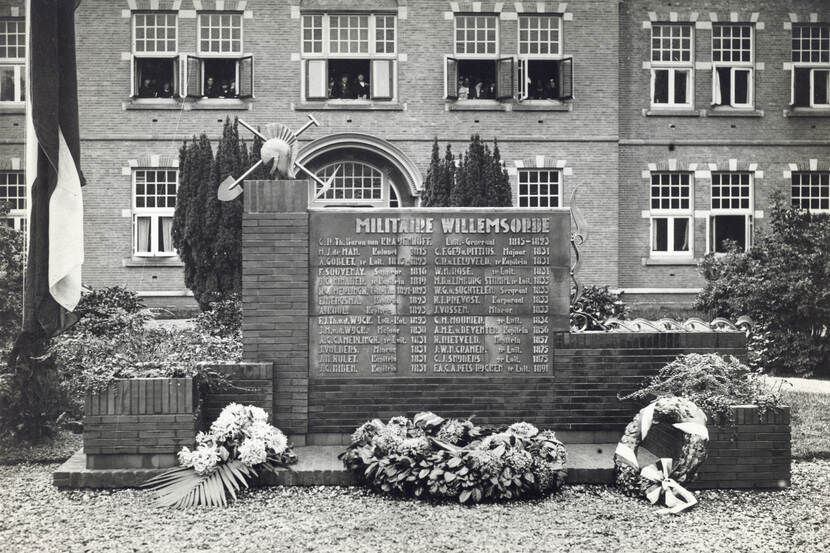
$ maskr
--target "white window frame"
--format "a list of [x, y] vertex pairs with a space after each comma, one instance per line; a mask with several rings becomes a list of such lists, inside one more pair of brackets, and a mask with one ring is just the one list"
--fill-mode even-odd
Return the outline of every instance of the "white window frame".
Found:
[[[132, 23], [132, 51], [134, 56], [139, 57], [157, 58], [174, 57], [178, 55], [179, 34], [178, 21], [178, 14], [175, 12], [159, 11], [140, 11], [132, 13], [131, 21]], [[154, 52], [145, 51], [139, 51], [136, 46], [137, 44], [137, 16], [148, 16], [146, 15], [161, 16], [171, 16], [174, 18], [175, 40], [175, 46], [173, 50], [153, 51]]]
[[[653, 171], [649, 177], [649, 254], [650, 258], [694, 258], [694, 196], [695, 178], [691, 172], [681, 171]], [[688, 189], [688, 208], [666, 208], [652, 208], [652, 203], [655, 198], [652, 193], [653, 184], [652, 179], [655, 175], [673, 175], [687, 176], [689, 180]], [[688, 219], [688, 251], [674, 251], [674, 223], [674, 219]], [[667, 219], [667, 251], [655, 251], [655, 219]], [[659, 195], [658, 199], [663, 198]], [[682, 196], [678, 198], [682, 200]]]
[[[176, 190], [178, 191], [180, 173], [177, 168], [167, 167], [139, 167], [132, 170], [133, 225], [133, 255], [137, 257], [174, 257], [178, 255], [174, 248], [168, 252], [163, 252], [158, 250], [158, 237], [159, 219], [167, 217], [173, 218], [175, 213], [175, 207], [166, 207], [162, 208], [156, 207], [137, 207], [136, 178], [139, 171], [174, 172], [176, 177]], [[138, 252], [138, 218], [150, 218], [150, 252]]]
[[18, 175], [22, 181], [14, 184], [15, 187], [23, 186], [23, 194], [22, 198], [16, 197], [13, 198], [4, 196], [0, 197], [0, 204], [8, 203], [12, 201], [22, 200], [22, 207], [11, 207], [4, 219], [12, 221], [12, 228], [18, 231], [24, 231], [27, 217], [27, 205], [29, 200], [25, 175], [24, 171], [8, 170], [0, 171], [0, 175]]
[[[695, 83], [695, 26], [673, 22], [670, 23], [654, 23], [651, 27], [651, 35], [649, 45], [649, 55], [651, 72], [650, 87], [650, 104], [652, 109], [694, 109]], [[690, 36], [689, 61], [668, 61], [654, 60], [654, 31], [655, 27], [685, 27], [690, 29]], [[656, 71], [668, 71], [668, 103], [659, 103], [655, 102]], [[677, 71], [686, 72], [688, 76], [686, 82], [686, 103], [676, 103], [675, 76]], [[681, 46], [680, 52], [684, 51]]]
[[[224, 58], [237, 59], [244, 56], [244, 20], [243, 13], [234, 11], [199, 11], [197, 14], [197, 55], [201, 58]], [[202, 50], [202, 17], [216, 15], [220, 16], [225, 15], [234, 17], [238, 17], [240, 25], [239, 51], [215, 52]], [[208, 39], [209, 43], [212, 40]]]
[[[529, 209], [547, 209], [557, 207], [562, 207], [562, 202], [563, 172], [561, 169], [549, 167], [532, 167], [528, 168], [519, 168], [516, 180], [517, 184], [516, 189], [517, 206]], [[544, 183], [529, 183], [531, 182], [523, 183], [529, 186], [532, 184], [546, 184], [549, 192], [551, 185], [556, 184], [557, 193], [553, 195], [549, 193], [545, 196], [550, 204], [551, 200], [555, 200], [556, 205], [540, 206], [521, 206], [523, 197], [529, 199], [534, 196], [529, 195], [531, 194], [522, 195], [521, 190], [522, 184], [521, 179], [523, 173], [527, 174], [532, 173], [546, 173], [549, 175], [553, 174], [557, 175], [555, 184], [549, 180]], [[534, 197], [538, 199], [544, 197], [538, 194]]]
[[[382, 11], [372, 12], [345, 13], [335, 11], [331, 12], [316, 12], [302, 13], [300, 19], [301, 30], [300, 35], [301, 78], [300, 97], [302, 102], [323, 101], [332, 103], [357, 104], [375, 101], [386, 102], [393, 102], [397, 100], [398, 77], [398, 47], [399, 23], [396, 13]], [[375, 97], [370, 96], [369, 100], [361, 99], [335, 99], [326, 97], [310, 96], [308, 84], [309, 74], [309, 62], [316, 59], [316, 63], [325, 63], [326, 80], [328, 77], [328, 66], [329, 60], [368, 60], [369, 64], [368, 74], [371, 92], [374, 92], [375, 68], [375, 61], [388, 60], [390, 79], [390, 87], [389, 96]], [[343, 15], [359, 15], [368, 17], [368, 32], [369, 40], [367, 53], [331, 53], [330, 36], [330, 17]], [[394, 31], [393, 52], [377, 52], [377, 17], [391, 17], [394, 22]], [[322, 17], [322, 47], [320, 52], [305, 52], [305, 42], [306, 18], [317, 17]]]
[[[713, 23], [712, 49], [713, 53], [712, 72], [712, 104], [718, 107], [738, 109], [754, 109], [755, 47], [755, 26], [750, 23]], [[714, 61], [714, 27], [747, 27], [750, 32], [750, 61]], [[720, 90], [715, 87], [719, 83], [718, 68], [730, 68], [730, 104], [715, 103], [715, 99]], [[747, 103], [740, 104], [735, 102], [735, 74], [740, 71], [748, 71], [747, 86]], [[730, 51], [735, 54], [730, 47]]]
[[[800, 192], [797, 196], [794, 192], [796, 186], [793, 181], [797, 178], [801, 179], [806, 176], [811, 178], [815, 176], [819, 178], [818, 188], [821, 189], [822, 185], [820, 181], [823, 175], [830, 181], [830, 172], [826, 171], [794, 171], [791, 175], [791, 194], [794, 207], [816, 213], [830, 213], [830, 197], [823, 198], [829, 203], [827, 208], [818, 207], [813, 209], [810, 205], [804, 207], [803, 202], [811, 203], [814, 199], [821, 201], [822, 199], [821, 195], [815, 197], [811, 194], [807, 196], [803, 196]], [[802, 189], [805, 185], [800, 182], [797, 187]], [[828, 196], [830, 196], [830, 183], [828, 186]], [[812, 188], [813, 184], [807, 184], [807, 188]]]
[[[718, 255], [722, 255], [724, 252], [715, 252], [715, 246], [714, 242], [715, 238], [716, 224], [715, 218], [718, 216], [744, 216], [745, 248], [747, 252], [752, 246], [754, 226], [754, 196], [755, 174], [751, 171], [714, 171], [711, 175], [710, 203], [709, 204], [710, 209], [709, 216], [707, 220], [707, 253], [714, 252]], [[748, 207], [744, 208], [733, 208], [713, 207], [715, 180], [715, 175], [732, 175], [735, 174], [745, 174], [749, 176], [748, 193]], [[718, 198], [723, 199], [724, 195]], [[727, 196], [729, 199], [733, 196]]]
[[[131, 13], [131, 48], [130, 71], [130, 95], [134, 102], [171, 102], [186, 95], [185, 77], [186, 73], [186, 63], [182, 61], [182, 57], [179, 53], [179, 18], [177, 12], [163, 11], [139, 11]], [[175, 45], [175, 50], [156, 52], [137, 51], [136, 46], [136, 19], [137, 15], [172, 15], [174, 19], [176, 32]], [[136, 80], [138, 76], [137, 65], [140, 59], [166, 59], [173, 60], [173, 76], [174, 94], [173, 98], [138, 98], [138, 92], [140, 85]]]
[[25, 104], [25, 92], [24, 88], [26, 75], [25, 66], [26, 60], [25, 55], [26, 41], [25, 30], [25, 19], [21, 18], [0, 18], [0, 22], [14, 22], [23, 25], [24, 33], [24, 57], [6, 57], [0, 58], [0, 67], [9, 67], [13, 68], [14, 91], [14, 98], [11, 100], [0, 101], [0, 105], [13, 106], [21, 106]]
[[[452, 37], [453, 45], [453, 53], [452, 57], [459, 59], [480, 59], [484, 60], [493, 59], [498, 59], [500, 52], [500, 20], [498, 16], [494, 14], [484, 13], [455, 13], [453, 16], [453, 33]], [[458, 28], [458, 22], [460, 17], [480, 17], [492, 19], [495, 23], [495, 52], [491, 53], [458, 53], [458, 46], [457, 36]], [[485, 41], [485, 45], [490, 41]]]
[[[792, 61], [791, 80], [791, 105], [795, 106], [796, 97], [796, 69], [809, 69], [809, 91], [810, 97], [809, 108], [814, 108], [825, 109], [830, 108], [830, 74], [828, 74], [828, 103], [815, 103], [815, 71], [826, 71], [830, 72], [830, 48], [829, 46], [827, 56], [828, 61]], [[828, 35], [830, 35], [830, 23], [810, 23], [806, 24], [793, 24], [792, 29], [793, 34], [797, 28], [815, 28], [819, 29], [824, 28], [828, 28]], [[820, 56], [823, 51], [819, 48], [818, 52]], [[802, 55], [799, 49], [799, 57]], [[796, 106], [803, 108], [808, 106]], [[796, 39], [791, 35], [792, 40]], [[796, 51], [792, 51], [793, 56]], [[828, 40], [830, 43], [830, 36]]]
[[564, 28], [562, 14], [549, 13], [543, 14], [519, 14], [518, 19], [519, 33], [521, 33], [521, 25], [522, 21], [533, 17], [558, 18], [558, 52], [554, 54], [526, 54], [521, 52], [522, 46], [522, 42], [520, 37], [517, 46], [517, 52], [518, 66], [520, 78], [518, 80], [518, 97], [522, 102], [559, 103], [561, 101], [548, 99], [542, 100], [531, 100], [529, 97], [529, 83], [528, 79], [529, 69], [529, 62], [532, 60], [555, 61], [562, 61], [564, 58], [564, 38], [563, 34]]
[[[355, 160], [344, 160], [327, 164], [315, 172], [317, 175], [326, 180], [324, 175], [325, 171], [330, 169], [338, 172], [329, 190], [333, 192], [339, 181], [346, 178], [345, 171], [345, 165], [350, 164], [364, 166], [372, 171], [376, 171], [380, 178], [380, 198], [331, 198], [317, 197], [318, 191], [320, 185], [316, 183], [309, 188], [310, 192], [309, 203], [310, 206], [318, 207], [330, 205], [342, 205], [376, 207], [387, 207], [389, 203], [389, 195], [386, 188], [392, 184], [387, 182], [387, 177], [383, 170], [369, 163]], [[354, 186], [348, 189], [354, 189]]]
[[[300, 52], [303, 59], [337, 58], [348, 59], [397, 59], [399, 29], [397, 17], [394, 13], [378, 12], [344, 13], [338, 12], [327, 12], [325, 13], [305, 13], [301, 15]], [[368, 34], [369, 38], [368, 53], [331, 53], [330, 42], [330, 16], [353, 15], [368, 16]], [[394, 52], [377, 52], [376, 28], [376, 17], [393, 17], [395, 27]], [[306, 27], [306, 17], [322, 16], [322, 52], [306, 52], [304, 48], [305, 44], [304, 36]]]

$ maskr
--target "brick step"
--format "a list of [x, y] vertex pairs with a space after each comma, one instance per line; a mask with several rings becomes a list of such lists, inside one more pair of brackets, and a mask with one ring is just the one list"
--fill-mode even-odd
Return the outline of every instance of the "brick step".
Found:
[[[265, 473], [261, 479], [261, 485], [274, 486], [278, 485], [289, 486], [350, 486], [356, 484], [353, 475], [345, 470], [337, 455], [344, 450], [342, 446], [304, 446], [295, 448], [299, 461], [289, 470], [280, 470], [277, 474]], [[80, 449], [53, 473], [53, 484], [60, 488], [119, 488], [138, 487], [146, 480], [160, 473], [162, 469], [86, 469], [86, 455]], [[568, 461], [568, 482], [572, 484], [613, 484], [613, 454], [616, 444], [612, 443], [567, 445]]]

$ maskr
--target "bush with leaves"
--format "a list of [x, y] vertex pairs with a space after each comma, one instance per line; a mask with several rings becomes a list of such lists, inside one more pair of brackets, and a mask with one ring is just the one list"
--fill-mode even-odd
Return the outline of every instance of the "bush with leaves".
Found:
[[186, 446], [177, 454], [181, 466], [170, 469], [148, 481], [143, 486], [157, 490], [157, 504], [161, 506], [189, 507], [198, 505], [211, 506], [227, 506], [227, 494], [236, 500], [236, 491], [249, 487], [250, 481], [258, 475], [257, 471], [275, 472], [278, 467], [286, 467], [298, 461], [283, 432], [268, 423], [268, 414], [261, 408], [232, 403], [224, 408], [207, 433], [200, 432], [196, 437], [197, 447], [192, 451]]
[[783, 405], [781, 393], [772, 389], [765, 383], [758, 373], [742, 363], [733, 356], [723, 356], [714, 353], [706, 354], [693, 353], [680, 356], [664, 367], [639, 390], [620, 398], [622, 400], [634, 400], [649, 402], [656, 398], [671, 397], [684, 397], [703, 409], [713, 422], [720, 424], [733, 423], [731, 406], [752, 404], [757, 405], [762, 412]]
[[767, 227], [759, 232], [751, 249], [745, 253], [734, 248], [724, 255], [708, 255], [701, 264], [701, 271], [707, 283], [694, 306], [715, 316], [733, 319], [747, 315], [756, 323], [749, 341], [751, 364], [767, 372], [805, 376], [816, 375], [830, 376], [830, 245], [830, 215], [814, 213], [790, 207], [779, 194], [774, 199]]
[[8, 214], [8, 205], [0, 201], [0, 357], [5, 358], [5, 353], [10, 347], [21, 328], [22, 318], [23, 286], [24, 256], [24, 234], [2, 223], [2, 219]]
[[133, 327], [150, 319], [151, 315], [135, 292], [119, 286], [97, 289], [83, 295], [74, 312], [79, 318], [78, 327], [75, 331], [100, 336], [115, 336], [121, 332], [130, 331]]
[[[582, 294], [575, 304], [571, 306], [570, 321], [570, 326], [583, 330], [599, 330], [603, 328], [597, 323], [604, 323], [608, 318], [626, 319], [628, 314], [628, 308], [621, 299], [621, 295], [612, 293], [607, 285], [603, 287], [595, 286], [589, 286], [582, 289]], [[587, 317], [580, 314], [584, 313]]]
[[208, 310], [200, 313], [196, 318], [196, 329], [203, 333], [214, 336], [237, 337], [241, 334], [242, 320], [242, 309], [241, 302], [238, 295], [234, 294], [229, 297], [230, 298], [210, 303]]
[[365, 423], [353, 433], [350, 446], [340, 456], [345, 466], [367, 485], [379, 491], [410, 497], [426, 497], [457, 500], [461, 503], [477, 503], [487, 500], [497, 500], [544, 496], [560, 489], [566, 477], [566, 454], [564, 446], [551, 431], [540, 431], [532, 424], [521, 422], [499, 429], [489, 429], [477, 426], [468, 420], [446, 419], [432, 413], [418, 413], [412, 420], [405, 417], [393, 417], [386, 425], [377, 419]]

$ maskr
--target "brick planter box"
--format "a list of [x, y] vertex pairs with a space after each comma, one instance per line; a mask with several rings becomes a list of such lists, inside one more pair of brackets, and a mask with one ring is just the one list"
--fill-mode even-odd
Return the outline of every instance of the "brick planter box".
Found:
[[192, 446], [199, 424], [198, 416], [199, 394], [191, 378], [145, 378], [141, 379], [119, 379], [112, 383], [108, 389], [100, 393], [88, 393], [86, 398], [84, 424], [84, 450], [87, 469], [133, 469], [166, 468], [177, 465], [176, 454], [182, 446]]
[[[768, 411], [762, 415], [755, 405], [732, 406], [733, 424], [726, 423], [721, 427], [709, 423], [708, 428], [710, 438], [707, 450], [707, 459], [699, 471], [697, 480], [689, 485], [690, 489], [779, 488], [789, 487], [791, 475], [790, 407], [785, 407]], [[677, 459], [677, 449], [673, 455], [670, 448], [679, 448], [680, 441], [676, 439], [680, 431], [673, 429], [669, 430], [663, 423], [653, 426], [654, 436], [648, 435], [646, 447], [659, 456], [668, 455]]]

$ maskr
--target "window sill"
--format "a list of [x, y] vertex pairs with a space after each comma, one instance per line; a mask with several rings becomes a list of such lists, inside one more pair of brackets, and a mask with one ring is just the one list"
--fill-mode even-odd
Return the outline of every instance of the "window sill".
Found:
[[446, 107], [447, 111], [508, 111], [509, 104], [502, 103], [497, 100], [448, 100], [446, 103]]
[[648, 117], [700, 117], [701, 115], [700, 111], [692, 109], [653, 109], [643, 110], [644, 115]]
[[292, 104], [294, 111], [405, 111], [407, 107], [405, 103], [403, 104], [397, 102], [385, 101], [321, 101], [317, 102], [312, 101]]
[[783, 113], [786, 118], [817, 117], [822, 118], [830, 117], [830, 108], [820, 108], [798, 107], [792, 107], [794, 108], [785, 109]]
[[252, 99], [244, 99], [230, 98], [226, 99], [210, 98], [203, 98], [190, 102], [186, 102], [184, 106], [184, 110], [251, 110]]
[[661, 258], [643, 258], [643, 264], [646, 266], [695, 266], [699, 263], [696, 259], [683, 257], [673, 258]]
[[184, 264], [178, 256], [160, 257], [155, 257], [149, 256], [145, 257], [137, 256], [125, 258], [122, 259], [122, 267], [184, 267]]
[[20, 114], [25, 113], [25, 109], [26, 107], [25, 103], [0, 103], [0, 114], [6, 114], [4, 113], [15, 114]]
[[751, 118], [756, 117], [756, 118], [764, 116], [764, 110], [731, 108], [726, 107], [727, 108], [711, 108], [705, 111], [706, 117], [747, 117]]
[[182, 101], [179, 99], [172, 98], [170, 99], [129, 99], [123, 102], [122, 105], [123, 110], [178, 110], [182, 109]]
[[559, 101], [532, 100], [527, 102], [527, 101], [514, 102], [512, 109], [514, 111], [535, 111], [558, 112], [563, 112], [572, 111], [572, 104]]

